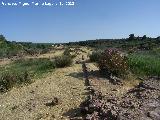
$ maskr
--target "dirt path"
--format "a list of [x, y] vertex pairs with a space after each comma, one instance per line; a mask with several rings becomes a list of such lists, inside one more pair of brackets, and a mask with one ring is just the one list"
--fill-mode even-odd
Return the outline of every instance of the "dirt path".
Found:
[[[52, 73], [48, 75], [48, 77], [37, 80], [33, 83], [27, 86], [25, 86], [18, 88], [14, 88], [10, 91], [2, 95], [0, 95], [0, 120], [35, 120], [42, 119], [49, 120], [56, 119], [58, 120], [67, 118], [67, 115], [71, 115], [70, 112], [66, 113], [64, 112], [70, 111], [75, 108], [77, 108], [80, 104], [85, 98], [85, 88], [83, 79], [79, 78], [80, 77], [73, 74], [81, 72], [81, 65], [79, 64], [80, 65], [75, 65], [71, 67], [60, 69], [58, 69]], [[45, 103], [51, 100], [55, 97], [57, 97], [59, 101], [60, 101], [58, 105], [51, 107], [46, 106]], [[63, 115], [64, 117], [61, 116]]]
[[[2, 95], [0, 95], [0, 120], [52, 120], [69, 119], [69, 117], [73, 117], [78, 115], [75, 115], [80, 112], [78, 108], [81, 103], [85, 100], [87, 94], [86, 94], [83, 77], [82, 68], [81, 64], [74, 64], [73, 66], [65, 68], [57, 69], [52, 72], [47, 74], [46, 77], [42, 78], [27, 86], [25, 86], [18, 88], [14, 88], [10, 91]], [[96, 87], [93, 87], [96, 89], [100, 91], [106, 96], [114, 95], [117, 96], [123, 95], [124, 92], [129, 91], [127, 90], [132, 88], [127, 85], [122, 86], [117, 86], [113, 85], [107, 80], [98, 76], [95, 75], [97, 75], [96, 71], [98, 71], [98, 69], [95, 64], [91, 63], [87, 63], [87, 67], [88, 67], [91, 74], [93, 75], [90, 76], [91, 84]], [[56, 55], [56, 56], [60, 55], [64, 52], [63, 51], [59, 51], [55, 53], [51, 53], [40, 56], [37, 57], [43, 57], [48, 58]], [[47, 104], [45, 103], [51, 102], [54, 98], [54, 97], [58, 98], [58, 105], [50, 107], [45, 105]], [[82, 55], [86, 58], [88, 53], [83, 53], [76, 57], [75, 61], [80, 60]]]

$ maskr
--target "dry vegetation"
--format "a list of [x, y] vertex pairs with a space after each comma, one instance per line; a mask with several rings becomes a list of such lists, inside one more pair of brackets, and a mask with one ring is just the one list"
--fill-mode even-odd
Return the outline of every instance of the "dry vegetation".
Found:
[[[82, 73], [81, 64], [75, 64], [70, 67], [62, 68], [60, 68], [55, 70], [50, 71], [50, 72], [45, 74], [42, 78], [37, 78], [32, 80], [35, 81], [35, 82], [26, 86], [19, 87], [15, 87], [11, 90], [7, 92], [0, 95], [0, 106], [1, 110], [0, 111], [0, 119], [13, 119], [11, 120], [20, 119], [24, 119], [28, 120], [37, 119], [64, 119], [68, 117], [66, 116], [73, 116], [77, 110], [73, 110], [78, 107], [82, 101], [84, 101], [86, 95], [84, 94], [86, 93], [82, 74], [80, 76], [74, 73]], [[38, 56], [38, 58], [49, 58], [59, 56], [63, 54], [64, 50], [57, 50], [56, 52], [52, 52], [42, 55]], [[46, 106], [45, 103], [52, 101], [54, 97], [58, 98], [59, 102], [58, 105], [51, 107]], [[25, 59], [31, 59], [27, 57], [26, 57]], [[72, 112], [67, 112], [70, 111]]]
[[[52, 50], [47, 53], [39, 55], [27, 56], [24, 57], [23, 60], [36, 59], [46, 59], [50, 62], [55, 65], [53, 70], [52, 68], [47, 72], [40, 76], [44, 72], [39, 72], [41, 73], [36, 75], [39, 77], [34, 77], [30, 78], [34, 81], [32, 84], [25, 85], [21, 84], [20, 87], [14, 86], [11, 90], [4, 93], [0, 94], [0, 120], [18, 120], [16, 119], [25, 120], [61, 120], [59, 119], [65, 120], [73, 118], [77, 119], [81, 119], [85, 116], [81, 112], [80, 106], [86, 99], [89, 94], [86, 89], [82, 67], [81, 63], [86, 62], [88, 69], [88, 74], [90, 83], [94, 90], [101, 92], [103, 96], [107, 99], [112, 97], [122, 99], [127, 92], [137, 87], [141, 81], [136, 75], [130, 72], [122, 78], [117, 78], [119, 73], [122, 74], [120, 69], [123, 69], [123, 66], [118, 67], [113, 65], [110, 61], [106, 61], [107, 58], [103, 56], [103, 60], [109, 65], [104, 64], [104, 62], [100, 63], [97, 60], [97, 58], [100, 58], [96, 52], [95, 56], [95, 60], [93, 55], [93, 62], [89, 59], [93, 50], [89, 47], [81, 47], [73, 46], [69, 48], [57, 49]], [[112, 65], [112, 70], [108, 72], [110, 72], [117, 76], [111, 76], [107, 77], [100, 74], [98, 64], [106, 67]], [[63, 65], [66, 61], [67, 57], [63, 57], [62, 62], [58, 57], [67, 56], [73, 60], [73, 64], [68, 64], [61, 67], [63, 68], [56, 67], [56, 58], [60, 63], [59, 64]], [[15, 62], [13, 59], [12, 63], [10, 60], [5, 61], [3, 58], [0, 63], [0, 67], [11, 65]], [[119, 63], [123, 63], [123, 57], [119, 57], [116, 53], [115, 55], [110, 57], [118, 57]], [[115, 79], [121, 82], [112, 83]], [[33, 70], [34, 66], [31, 66], [29, 70]], [[114, 61], [115, 65], [118, 62]], [[45, 68], [46, 72], [48, 69]], [[17, 68], [19, 69], [19, 64]], [[108, 53], [103, 54], [109, 54]]]

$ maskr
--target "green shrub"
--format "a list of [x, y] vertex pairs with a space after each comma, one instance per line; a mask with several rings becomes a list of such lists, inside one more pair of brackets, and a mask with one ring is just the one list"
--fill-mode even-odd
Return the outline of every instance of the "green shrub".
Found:
[[3, 58], [16, 56], [20, 54], [22, 54], [23, 50], [23, 48], [20, 44], [16, 44], [8, 41], [1, 41], [0, 44], [0, 58]]
[[128, 70], [127, 60], [126, 57], [122, 56], [120, 52], [116, 49], [107, 49], [103, 52], [102, 53], [99, 60], [98, 61], [98, 66], [101, 71], [105, 72], [110, 75], [112, 74], [118, 76], [122, 76], [126, 74]]
[[73, 52], [75, 51], [73, 51], [69, 48], [68, 47], [64, 49], [66, 50], [63, 52], [63, 55], [68, 56], [72, 58], [75, 58], [77, 55]]
[[98, 62], [99, 59], [102, 53], [101, 51], [96, 51], [92, 52], [92, 54], [90, 55], [89, 56], [91, 62]]
[[61, 55], [63, 56], [56, 57], [54, 61], [55, 65], [57, 68], [61, 68], [66, 67], [71, 65], [73, 61], [71, 57], [72, 56]]
[[23, 73], [23, 71], [19, 73], [16, 73], [12, 71], [8, 71], [3, 73], [2, 73], [0, 77], [0, 92], [5, 92], [12, 88], [12, 87], [16, 85], [20, 85], [24, 83], [28, 84], [29, 82], [30, 84], [31, 80], [27, 71], [24, 71]]
[[70, 56], [71, 56], [71, 52], [70, 54], [71, 50], [69, 48], [65, 48], [64, 53], [63, 51], [63, 55]]
[[44, 74], [42, 73], [45, 73], [55, 68], [55, 63], [46, 58], [41, 58], [37, 59], [33, 58], [35, 59], [22, 59], [15, 61], [12, 63], [4, 67], [0, 67], [0, 91], [3, 92], [4, 92], [8, 90], [14, 86], [16, 85], [20, 85], [24, 83], [30, 83], [32, 78], [38, 78]]

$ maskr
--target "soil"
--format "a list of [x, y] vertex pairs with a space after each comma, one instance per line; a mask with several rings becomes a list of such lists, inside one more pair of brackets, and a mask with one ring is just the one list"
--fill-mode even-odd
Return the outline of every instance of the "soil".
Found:
[[[86, 88], [81, 64], [75, 64], [69, 67], [57, 69], [47, 74], [43, 77], [39, 79], [34, 80], [35, 82], [26, 86], [18, 87], [13, 88], [12, 90], [0, 95], [0, 120], [56, 120], [83, 119], [84, 115], [82, 113], [81, 105], [86, 99], [90, 94]], [[113, 84], [112, 80], [103, 77], [99, 74], [98, 69], [94, 63], [87, 63], [89, 74], [89, 80], [92, 88], [98, 93], [98, 97], [94, 97], [97, 99], [100, 99], [104, 106], [108, 106], [104, 110], [107, 116], [102, 119], [106, 120], [160, 120], [160, 79], [156, 77], [148, 78], [142, 82], [138, 79], [122, 80], [118, 84]], [[62, 51], [58, 51], [58, 53], [53, 52], [37, 57], [45, 57], [49, 58], [59, 55], [63, 53]], [[89, 51], [85, 51], [87, 52], [82, 52], [75, 58], [75, 62], [81, 59], [83, 55], [86, 60]], [[100, 115], [95, 109], [94, 115]], [[93, 119], [101, 120], [103, 117], [95, 118]], [[6, 62], [2, 65], [7, 64]]]

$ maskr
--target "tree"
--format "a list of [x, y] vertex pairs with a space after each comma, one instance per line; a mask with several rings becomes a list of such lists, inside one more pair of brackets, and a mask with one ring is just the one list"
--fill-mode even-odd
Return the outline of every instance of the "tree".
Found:
[[160, 36], [159, 36], [155, 39], [160, 40]]
[[6, 38], [2, 35], [0, 35], [0, 41], [6, 41]]
[[130, 34], [129, 36], [129, 40], [134, 40], [135, 38], [134, 34]]
[[146, 35], [145, 35], [142, 37], [142, 41], [143, 40], [147, 39]]

